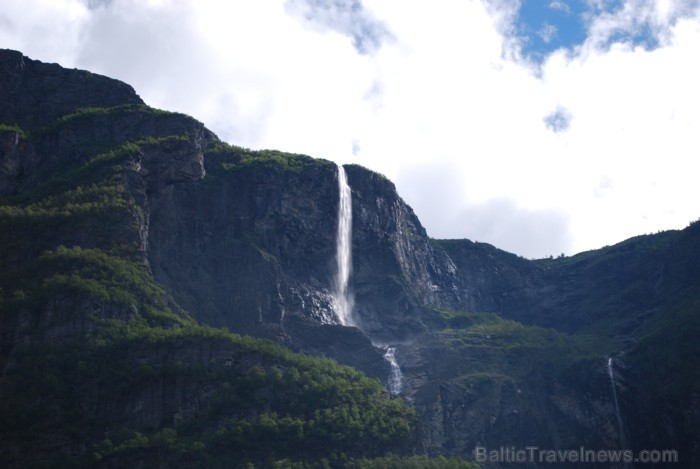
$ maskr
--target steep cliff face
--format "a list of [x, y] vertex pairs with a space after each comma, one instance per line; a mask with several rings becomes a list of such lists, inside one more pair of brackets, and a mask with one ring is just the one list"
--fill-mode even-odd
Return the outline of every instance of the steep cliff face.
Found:
[[[168, 291], [182, 286], [168, 278], [158, 255], [175, 259], [174, 266], [210, 262], [203, 270], [217, 279], [231, 271], [240, 273], [237, 282], [260, 274], [259, 282], [226, 285], [216, 294], [238, 290], [243, 311], [225, 310], [233, 325], [246, 326], [248, 307], [264, 295], [255, 296], [266, 280], [299, 273], [292, 264], [295, 242], [278, 245], [271, 240], [282, 231], [278, 223], [303, 221], [304, 199], [279, 198], [275, 184], [300, 183], [279, 170], [272, 183], [262, 170], [225, 183], [227, 171], [241, 169], [222, 165], [212, 154], [213, 173], [207, 177], [206, 149], [220, 145], [217, 138], [190, 117], [150, 109], [125, 85], [105, 78], [36, 63], [12, 51], [0, 51], [4, 114], [0, 123], [0, 262], [0, 464], [4, 467], [152, 467], [157, 464], [178, 467], [273, 465], [278, 460], [315, 461], [331, 458], [337, 466], [359, 458], [411, 452], [419, 445], [412, 411], [402, 402], [390, 398], [378, 382], [329, 360], [301, 356], [267, 341], [247, 338], [195, 322]], [[322, 338], [365, 348], [371, 355], [357, 353], [354, 360], [380, 364], [381, 356], [357, 330], [330, 326]], [[264, 323], [282, 326], [273, 304], [261, 304], [251, 314], [263, 315]], [[238, 191], [243, 206], [224, 205], [221, 211], [197, 212], [217, 206], [218, 197]], [[231, 247], [232, 256], [206, 254], [214, 228], [219, 250]], [[196, 299], [204, 301], [209, 293], [190, 266], [191, 283], [203, 286]], [[230, 267], [252, 250], [258, 255], [239, 270]], [[199, 307], [184, 296], [182, 302], [206, 317], [214, 308]], [[284, 261], [289, 273], [278, 268], [275, 256]], [[153, 271], [163, 276], [163, 287], [154, 280]], [[312, 316], [308, 325], [323, 326]], [[235, 186], [251, 176], [247, 187]], [[253, 250], [238, 249], [238, 240]], [[194, 197], [188, 204], [178, 198]]]
[[337, 198], [334, 164], [302, 158], [303, 166], [293, 172], [272, 160], [270, 165], [241, 163], [246, 151], [231, 148], [228, 153], [207, 153], [207, 181], [177, 185], [151, 194], [149, 199], [151, 211], [149, 239], [149, 259], [156, 278], [170, 289], [182, 304], [207, 323], [224, 325], [236, 330], [251, 330], [258, 326], [282, 327], [285, 315], [305, 315], [319, 323], [335, 323], [328, 294], [333, 276], [334, 239]]
[[[313, 327], [339, 323], [332, 306], [333, 279], [335, 275], [336, 235], [339, 197], [336, 166], [330, 162], [275, 152], [252, 153], [240, 148], [219, 145], [208, 150], [205, 156], [207, 175], [206, 180], [174, 185], [150, 195], [149, 262], [156, 278], [184, 308], [201, 320], [236, 330], [286, 340], [304, 350], [329, 353], [344, 362], [359, 365], [355, 358], [362, 355], [365, 371], [385, 378], [388, 372], [380, 352], [366, 340], [363, 347], [357, 349], [356, 331], [335, 329], [337, 334], [348, 334], [340, 343], [354, 344], [341, 353], [342, 345], [325, 349], [314, 342], [318, 336]], [[410, 208], [400, 198], [388, 180], [359, 166], [348, 166], [347, 170], [353, 205], [353, 269], [350, 284], [355, 300], [354, 317], [365, 337], [380, 343], [401, 341], [426, 331], [421, 312], [425, 305], [458, 304], [455, 266], [440, 248], [436, 250]]]
[[328, 355], [380, 378], [388, 374], [388, 366], [367, 337], [355, 329], [339, 327], [332, 303], [338, 196], [336, 166], [329, 162], [298, 155], [289, 155], [273, 152], [255, 154], [240, 148], [219, 145], [206, 152], [207, 179], [172, 186], [149, 194], [149, 216], [148, 260], [155, 277], [177, 301], [198, 320], [237, 331], [275, 339], [297, 350]]
[[367, 334], [381, 342], [402, 341], [425, 331], [421, 310], [428, 305], [451, 306], [461, 303], [458, 295], [456, 269], [450, 258], [444, 255], [441, 249], [435, 249], [425, 230], [409, 206], [399, 197], [393, 184], [385, 178], [358, 166], [350, 166], [347, 170], [349, 183], [353, 194], [353, 216], [356, 221], [353, 227], [353, 272], [351, 283], [355, 296], [355, 313], [362, 328]]
[[[130, 86], [118, 81], [85, 71], [67, 70], [55, 64], [47, 64], [29, 59], [17, 51], [1, 50], [0, 55], [0, 103], [0, 123], [14, 126], [14, 135], [4, 135], [4, 145], [3, 165], [0, 169], [0, 186], [4, 194], [13, 193], [43, 181], [59, 168], [70, 162], [76, 163], [85, 152], [71, 153], [70, 142], [84, 146], [85, 141], [67, 129], [67, 135], [61, 135], [57, 128], [59, 118], [70, 119], [77, 109], [98, 108], [111, 108], [115, 106], [141, 106], [143, 102]], [[102, 143], [101, 137], [110, 134], [100, 126], [82, 127], [79, 131], [98, 132], [93, 141], [97, 144]], [[23, 138], [30, 131], [37, 134], [46, 133], [45, 138], [34, 139], [30, 142]], [[65, 145], [57, 148], [57, 144]]]
[[636, 237], [613, 246], [563, 259], [528, 261], [485, 244], [462, 240], [438, 241], [457, 265], [460, 293], [465, 300], [460, 307], [476, 311], [491, 311], [527, 324], [538, 325], [572, 333], [583, 330], [599, 332], [611, 336], [633, 337], [647, 320], [686, 296], [700, 281], [698, 270], [700, 255], [694, 247], [697, 242], [697, 226], [678, 232], [673, 231]]
[[[245, 150], [221, 145], [207, 152], [207, 179], [203, 183], [195, 182], [173, 186], [150, 197], [149, 259], [156, 278], [172, 292], [181, 304], [207, 322], [225, 325], [237, 330], [252, 330], [259, 326], [273, 326], [283, 329], [286, 320], [293, 316], [320, 324], [338, 323], [331, 302], [335, 269], [338, 200], [337, 169], [333, 163], [301, 156], [275, 153], [253, 155]], [[353, 201], [353, 269], [350, 286], [355, 296], [354, 317], [365, 334], [378, 341], [397, 341], [424, 331], [420, 313], [425, 304], [457, 304], [455, 266], [439, 249], [438, 254], [411, 209], [401, 200], [389, 180], [358, 166], [349, 166], [347, 170]]]
[[[699, 450], [693, 438], [700, 429], [700, 381], [696, 340], [700, 286], [700, 223], [682, 231], [635, 238], [611, 247], [562, 259], [529, 261], [487, 245], [466, 240], [432, 240], [388, 179], [354, 164], [345, 167], [352, 195], [352, 272], [350, 284], [357, 327], [340, 326], [332, 306], [339, 196], [337, 166], [328, 161], [274, 151], [252, 151], [225, 144], [193, 118], [148, 108], [128, 85], [89, 73], [35, 62], [13, 51], [0, 51], [0, 291], [0, 386], [10, 430], [0, 428], [14, 465], [36, 445], [39, 432], [58, 429], [66, 415], [81, 417], [92, 445], [107, 437], [116, 446], [95, 447], [96, 453], [118, 464], [142, 460], [157, 461], [159, 452], [147, 445], [173, 439], [153, 429], [165, 426], [215, 449], [233, 441], [256, 461], [263, 457], [239, 437], [246, 428], [268, 431], [260, 416], [271, 409], [287, 409], [282, 390], [291, 383], [300, 394], [313, 387], [287, 368], [302, 368], [321, 383], [338, 382], [345, 400], [344, 382], [392, 410], [409, 412], [365, 381], [286, 354], [209, 327], [273, 339], [293, 350], [331, 357], [386, 382], [391, 370], [378, 344], [393, 344], [405, 378], [402, 398], [414, 405], [422, 421], [422, 441], [387, 445], [405, 451], [426, 448], [430, 453], [468, 455], [475, 446], [618, 447], [624, 436], [633, 448], [653, 447], [654, 440], [685, 451], [684, 462], [695, 461]], [[36, 387], [52, 405], [51, 420], [40, 420], [27, 447], [15, 433], [37, 409], [22, 399], [21, 388], [39, 376], [29, 372], [45, 351], [53, 358], [37, 369], [61, 368], [86, 383], [72, 399], [69, 387], [54, 395], [46, 383]], [[125, 336], [133, 350], [112, 364], [119, 371], [137, 365], [145, 384], [130, 382], [126, 396], [109, 405], [108, 383], [122, 372], [105, 377], [90, 367], [123, 350]], [[69, 459], [90, 450], [61, 429], [42, 450], [42, 457], [57, 451]], [[238, 381], [255, 384], [256, 405], [245, 411], [226, 399], [228, 387]], [[605, 362], [614, 356], [626, 435], [620, 435]], [[338, 418], [350, 427], [357, 409], [347, 402], [329, 401], [328, 425]], [[146, 442], [117, 436], [119, 426], [153, 433]], [[298, 439], [297, 427], [280, 414], [269, 418]], [[299, 418], [307, 430], [317, 423], [313, 409]], [[215, 416], [221, 400], [234, 407], [225, 418]], [[83, 352], [87, 369], [73, 360]], [[63, 350], [66, 343], [88, 348]], [[69, 382], [52, 373], [51, 380]]]

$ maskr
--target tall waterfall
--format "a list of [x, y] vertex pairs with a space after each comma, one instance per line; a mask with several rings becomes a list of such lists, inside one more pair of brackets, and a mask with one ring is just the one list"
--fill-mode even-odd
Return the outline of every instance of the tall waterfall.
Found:
[[607, 368], [611, 383], [616, 417], [618, 426], [619, 438], [620, 449], [627, 449], [627, 444], [621, 415], [619, 407], [614, 376], [613, 367], [613, 360], [610, 356], [607, 361]]
[[[339, 203], [338, 210], [338, 220], [336, 242], [336, 260], [337, 264], [333, 297], [333, 306], [339, 322], [343, 325], [356, 325], [352, 315], [354, 299], [348, 290], [348, 284], [352, 268], [352, 205], [351, 190], [348, 184], [346, 174], [343, 166], [338, 164]], [[389, 362], [391, 369], [388, 381], [389, 392], [395, 395], [400, 393], [404, 386], [404, 379], [400, 368], [395, 358], [395, 347], [386, 347], [383, 357]]]
[[343, 165], [338, 165], [339, 201], [336, 246], [336, 254], [337, 266], [333, 296], [335, 312], [341, 324], [346, 325], [354, 325], [352, 318], [353, 299], [348, 290], [348, 283], [352, 268], [352, 203], [351, 192]]
[[400, 368], [395, 358], [395, 347], [386, 347], [384, 357], [389, 363], [391, 367], [391, 372], [388, 381], [388, 387], [391, 394], [397, 395], [403, 390], [404, 384], [404, 379]]

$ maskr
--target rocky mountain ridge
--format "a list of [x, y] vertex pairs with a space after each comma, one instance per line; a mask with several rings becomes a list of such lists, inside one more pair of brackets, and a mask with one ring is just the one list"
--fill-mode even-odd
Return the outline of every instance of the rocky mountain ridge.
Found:
[[[3, 211], [0, 258], [4, 267], [0, 353], [4, 382], [26, 343], [54, 346], [68, 337], [81, 338], [97, 330], [89, 318], [125, 320], [164, 307], [178, 317], [244, 334], [272, 339], [296, 351], [334, 358], [386, 383], [391, 369], [376, 344], [393, 344], [408, 385], [402, 396], [417, 409], [422, 422], [422, 446], [429, 454], [469, 456], [476, 445], [536, 445], [542, 447], [616, 447], [620, 442], [605, 366], [607, 356], [613, 356], [620, 373], [620, 404], [628, 419], [627, 438], [635, 448], [652, 447], [654, 443], [680, 447], [684, 463], [698, 460], [699, 404], [698, 376], [690, 371], [699, 358], [692, 344], [670, 345], [657, 342], [682, 317], [685, 338], [698, 330], [696, 308], [700, 282], [700, 223], [685, 230], [639, 237], [611, 247], [563, 259], [528, 261], [480, 242], [430, 239], [418, 219], [387, 178], [355, 165], [345, 166], [353, 201], [353, 272], [350, 282], [359, 329], [337, 325], [332, 306], [338, 188], [336, 166], [328, 161], [274, 151], [251, 151], [224, 143], [190, 117], [148, 108], [128, 85], [101, 76], [33, 61], [14, 51], [0, 51], [0, 189]], [[100, 249], [141, 266], [152, 287], [116, 309], [110, 301], [94, 301], [96, 292], [114, 280], [93, 272], [89, 302], [55, 291], [39, 306], [26, 307], [26, 278], [37, 277], [36, 263], [51, 264], [53, 257], [78, 257], [76, 250]], [[644, 386], [647, 372], [659, 366], [673, 368], [681, 357], [688, 362], [668, 375], [674, 392], [661, 385]], [[43, 279], [42, 287], [76, 283], [69, 271]]]

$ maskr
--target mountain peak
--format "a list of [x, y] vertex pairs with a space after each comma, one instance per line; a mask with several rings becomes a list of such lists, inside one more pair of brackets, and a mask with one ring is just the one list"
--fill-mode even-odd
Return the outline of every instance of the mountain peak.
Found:
[[81, 108], [100, 107], [111, 107], [130, 104], [139, 105], [145, 104], [131, 86], [117, 80], [82, 70], [64, 68], [57, 64], [50, 64], [31, 59], [16, 50], [0, 49], [0, 111], [0, 124], [14, 124], [25, 130], [33, 130], [53, 121], [57, 118]]

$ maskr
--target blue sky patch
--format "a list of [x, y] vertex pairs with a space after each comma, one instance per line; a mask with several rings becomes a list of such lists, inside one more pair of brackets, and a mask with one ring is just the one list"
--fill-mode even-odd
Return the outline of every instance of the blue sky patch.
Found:
[[[515, 22], [515, 31], [524, 56], [536, 62], [542, 62], [550, 53], [561, 48], [571, 49], [583, 43], [587, 37], [589, 24], [596, 17], [606, 14], [614, 14], [624, 7], [624, 0], [522, 0]], [[649, 24], [642, 22], [632, 26], [633, 30], [617, 30], [607, 41], [607, 45], [617, 42], [624, 42], [642, 46], [647, 49], [653, 49], [659, 45], [658, 39]]]
[[583, 42], [586, 37], [586, 25], [583, 16], [587, 9], [586, 4], [579, 0], [560, 0], [556, 1], [538, 0], [523, 0], [516, 21], [516, 32], [521, 39], [522, 51], [525, 55], [537, 59], [542, 59], [551, 52], [563, 47], [570, 48]]

